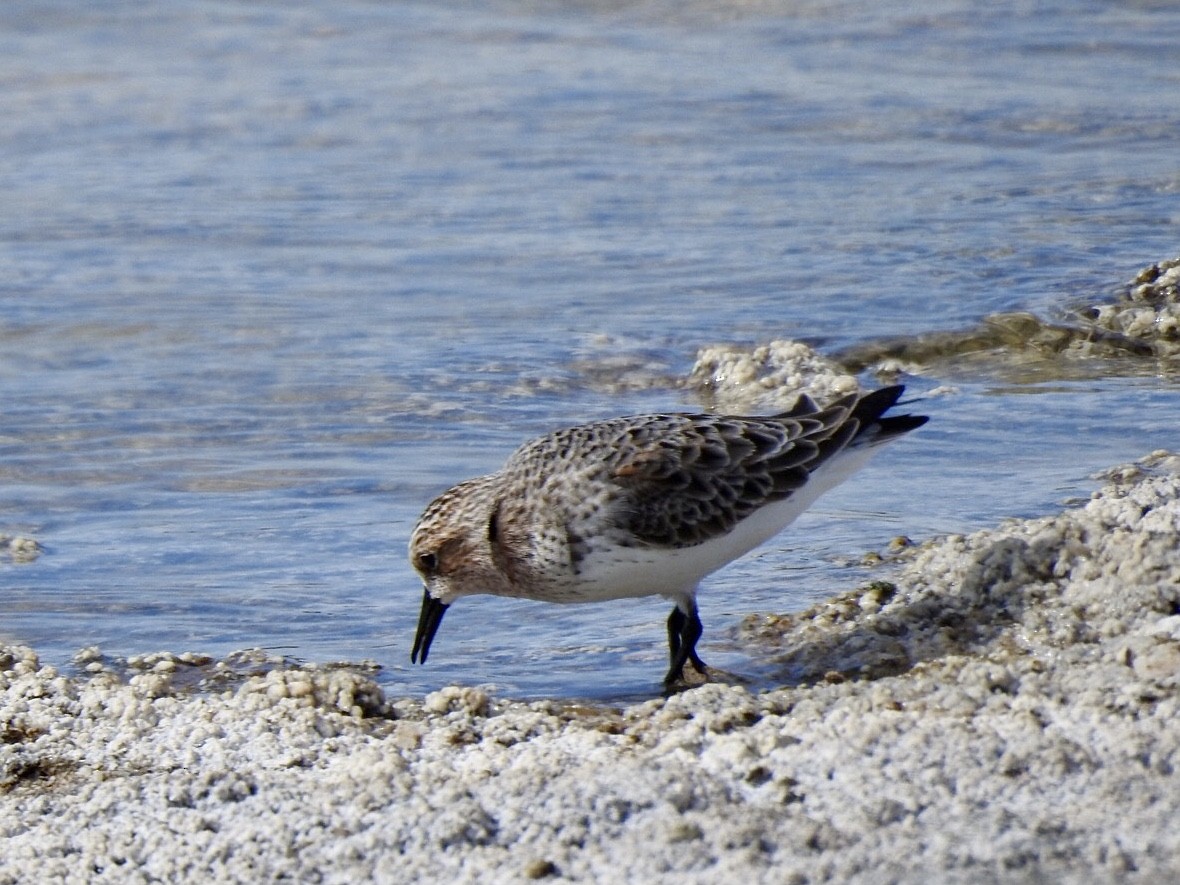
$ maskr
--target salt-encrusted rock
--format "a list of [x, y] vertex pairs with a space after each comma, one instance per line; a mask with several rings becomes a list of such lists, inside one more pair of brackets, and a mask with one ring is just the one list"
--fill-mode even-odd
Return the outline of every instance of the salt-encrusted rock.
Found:
[[800, 341], [778, 340], [752, 347], [730, 346], [713, 346], [700, 349], [687, 385], [695, 391], [707, 408], [728, 414], [762, 414], [789, 409], [803, 391], [823, 404], [859, 389], [856, 379], [837, 364]]
[[970, 328], [858, 343], [831, 355], [831, 359], [846, 370], [957, 376], [965, 373], [990, 376], [1052, 379], [1143, 370], [1144, 363], [1169, 374], [1180, 351], [1180, 257], [1149, 265], [1107, 300], [1090, 300], [1052, 320], [1025, 311], [991, 314]]
[[0, 555], [6, 554], [13, 563], [30, 563], [37, 559], [43, 552], [41, 545], [33, 538], [19, 535], [13, 536], [0, 533]]

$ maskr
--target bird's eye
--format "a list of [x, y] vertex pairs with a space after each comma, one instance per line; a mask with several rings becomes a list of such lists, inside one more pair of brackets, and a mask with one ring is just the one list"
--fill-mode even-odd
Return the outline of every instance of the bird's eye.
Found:
[[418, 555], [417, 560], [418, 567], [422, 572], [429, 573], [433, 573], [438, 568], [438, 556], [433, 552], [423, 552]]

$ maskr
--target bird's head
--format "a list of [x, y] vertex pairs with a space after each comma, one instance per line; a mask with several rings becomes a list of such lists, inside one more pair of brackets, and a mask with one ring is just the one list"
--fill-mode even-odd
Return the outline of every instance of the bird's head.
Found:
[[459, 597], [480, 594], [510, 595], [511, 584], [499, 560], [497, 523], [498, 501], [490, 492], [493, 477], [482, 477], [459, 484], [438, 497], [426, 508], [412, 532], [409, 547], [410, 563], [424, 581], [424, 593], [420, 617], [412, 652], [412, 661], [425, 663], [431, 643], [448, 607]]

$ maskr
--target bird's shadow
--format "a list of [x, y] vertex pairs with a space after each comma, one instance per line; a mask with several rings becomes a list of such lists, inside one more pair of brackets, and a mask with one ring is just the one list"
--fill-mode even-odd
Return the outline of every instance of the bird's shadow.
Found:
[[1041, 550], [1023, 538], [1005, 537], [977, 549], [963, 551], [970, 558], [951, 591], [940, 579], [927, 580], [922, 576], [903, 585], [884, 580], [874, 581], [794, 615], [748, 616], [737, 629], [741, 641], [761, 652], [776, 650], [751, 681], [759, 688], [804, 686], [824, 682], [879, 679], [903, 674], [924, 662], [956, 656], [983, 656], [998, 645], [1016, 641], [1011, 627], [1020, 621], [1026, 607], [1047, 592], [1059, 592], [1053, 576], [1055, 550]]

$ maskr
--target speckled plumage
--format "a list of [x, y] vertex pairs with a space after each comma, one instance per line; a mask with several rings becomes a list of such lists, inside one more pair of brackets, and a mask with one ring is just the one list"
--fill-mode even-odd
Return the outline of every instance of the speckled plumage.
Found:
[[790, 411], [771, 417], [739, 417], [704, 414], [661, 414], [609, 419], [558, 431], [523, 444], [498, 472], [459, 484], [436, 498], [425, 510], [411, 536], [410, 561], [425, 581], [422, 611], [412, 657], [424, 661], [446, 607], [462, 595], [487, 594], [569, 603], [661, 594], [676, 602], [668, 627], [672, 664], [666, 683], [677, 681], [686, 662], [705, 670], [694, 649], [701, 630], [694, 597], [700, 579], [778, 533], [822, 493], [861, 467], [873, 448], [926, 422], [925, 416], [882, 416], [901, 396], [901, 386], [846, 397], [823, 409], [803, 395]]

